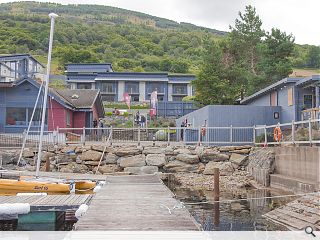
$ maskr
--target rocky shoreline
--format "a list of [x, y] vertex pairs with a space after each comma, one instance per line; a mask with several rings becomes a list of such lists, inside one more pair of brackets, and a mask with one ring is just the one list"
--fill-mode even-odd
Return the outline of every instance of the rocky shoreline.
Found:
[[[165, 173], [173, 173], [182, 187], [187, 187], [200, 188], [209, 190], [213, 188], [213, 168], [220, 168], [220, 183], [222, 188], [236, 189], [240, 189], [248, 187], [253, 178], [254, 170], [262, 168], [272, 171], [272, 165], [274, 157], [273, 150], [260, 148], [254, 148], [251, 146], [233, 146], [215, 147], [193, 146], [138, 146], [134, 145], [116, 146], [108, 146], [103, 156], [104, 145], [94, 145], [90, 146], [60, 146], [50, 147], [42, 153], [41, 171], [45, 171], [45, 163], [50, 161], [50, 172], [78, 173], [101, 174], [113, 175], [126, 174], [142, 174]], [[18, 167], [17, 162], [19, 154], [19, 150], [0, 150], [0, 159], [4, 168], [9, 169], [35, 171], [35, 161], [37, 154], [36, 149], [30, 148], [24, 150], [22, 159]], [[100, 161], [100, 167], [98, 167]]]

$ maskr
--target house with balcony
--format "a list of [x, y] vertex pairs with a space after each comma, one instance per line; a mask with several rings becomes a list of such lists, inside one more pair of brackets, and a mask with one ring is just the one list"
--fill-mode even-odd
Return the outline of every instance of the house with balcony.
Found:
[[39, 61], [29, 54], [16, 54], [14, 55], [4, 55], [0, 56], [0, 82], [12, 82], [17, 81], [21, 79], [28, 78], [36, 78], [43, 79], [45, 67]]
[[70, 86], [71, 89], [100, 89], [103, 101], [114, 102], [122, 101], [123, 95], [124, 93], [128, 93], [131, 97], [131, 102], [144, 102], [149, 101], [152, 92], [157, 90], [158, 96], [158, 101], [161, 102], [182, 101], [183, 98], [187, 96], [193, 96], [194, 91], [190, 82], [195, 79], [194, 75], [159, 73], [139, 72], [114, 72], [110, 63], [106, 63], [104, 64], [71, 64], [67, 65], [66, 76], [67, 74], [67, 82]]
[[285, 78], [263, 89], [244, 99], [240, 102], [242, 105], [257, 106], [281, 106], [280, 117], [280, 121], [278, 122], [287, 123], [293, 121], [305, 120], [309, 118], [320, 118], [320, 75], [313, 75], [308, 77], [291, 77]]

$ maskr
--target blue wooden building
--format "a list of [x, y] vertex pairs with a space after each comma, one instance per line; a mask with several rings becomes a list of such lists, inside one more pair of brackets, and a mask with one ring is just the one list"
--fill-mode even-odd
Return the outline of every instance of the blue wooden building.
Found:
[[265, 88], [246, 98], [241, 101], [241, 105], [254, 106], [277, 106], [281, 107], [280, 116], [280, 123], [287, 123], [293, 121], [297, 121], [310, 118], [320, 118], [320, 74], [307, 77], [289, 77], [281, 80]]

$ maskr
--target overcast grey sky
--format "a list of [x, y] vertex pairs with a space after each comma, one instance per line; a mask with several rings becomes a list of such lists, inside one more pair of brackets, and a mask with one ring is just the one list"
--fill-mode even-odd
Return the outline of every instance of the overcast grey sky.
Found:
[[[319, 25], [320, 5], [320, 0], [229, 0], [51, 0], [49, 1], [64, 4], [96, 4], [113, 6], [141, 12], [181, 22], [187, 22], [202, 26], [208, 27], [220, 30], [228, 30], [228, 26], [233, 24], [235, 19], [238, 15], [238, 11], [243, 11], [246, 5], [250, 4], [255, 6], [263, 22], [264, 29], [269, 30], [274, 26], [288, 33], [292, 33], [296, 39], [296, 43], [303, 44], [311, 44], [320, 45], [320, 29]], [[7, 0], [0, 0], [0, 2], [11, 2]], [[39, 2], [48, 2], [42, 0]]]

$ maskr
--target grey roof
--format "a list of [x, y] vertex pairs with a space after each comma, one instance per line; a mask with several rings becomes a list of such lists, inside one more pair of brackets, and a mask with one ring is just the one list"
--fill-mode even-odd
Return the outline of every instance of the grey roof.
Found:
[[13, 54], [11, 55], [0, 55], [0, 61], [16, 61], [24, 59], [29, 58], [35, 61], [43, 67], [46, 67], [31, 55], [29, 54]]
[[295, 83], [302, 79], [300, 78], [295, 78], [287, 77], [289, 78], [285, 78], [257, 92], [250, 96], [245, 98], [241, 101], [240, 102], [241, 104], [245, 104], [252, 101], [253, 100], [258, 97], [265, 94], [266, 93], [276, 89], [279, 87], [283, 86], [284, 84], [291, 83]]
[[112, 72], [112, 64], [110, 63], [86, 63], [84, 64], [67, 64], [67, 68], [66, 72], [68, 76], [68, 73], [103, 73]]
[[79, 89], [75, 90], [65, 89], [60, 89], [58, 90], [54, 90], [54, 92], [66, 102], [76, 108], [92, 108], [99, 94], [99, 90]]
[[308, 84], [312, 84], [318, 82], [316, 83], [320, 83], [320, 75], [313, 75], [302, 79], [296, 83], [296, 86], [304, 86]]
[[170, 83], [178, 82], [184, 83], [182, 82], [188, 83], [196, 79], [196, 76], [195, 75], [187, 74], [172, 74], [168, 75], [168, 78]]

